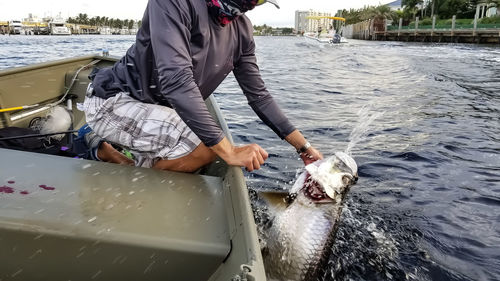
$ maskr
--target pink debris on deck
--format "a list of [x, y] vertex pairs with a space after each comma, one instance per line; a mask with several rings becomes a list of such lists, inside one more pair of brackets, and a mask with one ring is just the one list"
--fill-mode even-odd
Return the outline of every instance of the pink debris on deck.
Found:
[[12, 187], [4, 186], [6, 185], [0, 187], [0, 193], [14, 193], [14, 189]]
[[39, 187], [45, 190], [56, 190], [54, 189], [56, 188], [52, 187], [42, 184], [43, 185], [39, 185]]

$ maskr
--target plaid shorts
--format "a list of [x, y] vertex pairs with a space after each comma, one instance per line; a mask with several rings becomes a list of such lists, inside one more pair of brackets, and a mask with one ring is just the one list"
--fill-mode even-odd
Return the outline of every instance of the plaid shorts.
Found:
[[159, 105], [144, 103], [137, 100], [123, 92], [105, 100], [95, 96], [86, 97], [84, 103], [80, 105], [79, 109], [85, 112], [86, 120], [88, 124], [97, 135], [108, 142], [120, 145], [130, 150], [134, 157], [136, 166], [151, 167], [160, 159], [176, 159], [188, 155], [202, 142], [181, 119], [177, 113], [171, 108]]

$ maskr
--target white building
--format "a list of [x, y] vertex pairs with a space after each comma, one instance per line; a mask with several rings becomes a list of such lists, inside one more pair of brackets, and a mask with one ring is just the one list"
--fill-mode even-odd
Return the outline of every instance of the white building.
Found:
[[386, 5], [390, 7], [392, 11], [403, 10], [402, 1], [403, 0], [398, 0], [385, 4]]
[[322, 16], [326, 16], [330, 17], [332, 13], [326, 13], [309, 10], [310, 11], [295, 11], [295, 30], [297, 33], [312, 32], [317, 32], [320, 28], [323, 30], [330, 30], [331, 20], [325, 18], [323, 19], [309, 19], [306, 17], [317, 16], [315, 17]]
[[307, 11], [295, 11], [295, 30], [297, 33], [301, 33], [306, 32], [307, 26], [307, 21], [309, 21], [305, 18], [307, 17], [309, 12]]

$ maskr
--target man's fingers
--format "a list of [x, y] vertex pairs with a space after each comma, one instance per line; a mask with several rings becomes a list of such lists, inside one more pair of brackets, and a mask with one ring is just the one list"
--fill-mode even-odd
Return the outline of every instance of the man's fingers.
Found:
[[268, 156], [268, 154], [263, 148], [259, 147], [260, 149], [259, 148], [259, 153], [262, 157], [264, 161], [267, 160]]
[[260, 170], [260, 165], [259, 161], [257, 157], [254, 157], [253, 160], [253, 165], [254, 169], [258, 170], [259, 168]]
[[262, 154], [261, 153], [257, 153], [256, 156], [257, 159], [260, 165], [263, 165], [265, 160], [264, 159]]
[[252, 160], [248, 161], [248, 162], [246, 166], [246, 170], [250, 172], [252, 172], [254, 169], [253, 161]]

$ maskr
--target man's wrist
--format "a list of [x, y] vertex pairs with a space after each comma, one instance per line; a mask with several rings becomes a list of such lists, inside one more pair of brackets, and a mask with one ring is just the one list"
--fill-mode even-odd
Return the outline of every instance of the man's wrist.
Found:
[[307, 140], [306, 143], [302, 146], [297, 149], [297, 153], [300, 154], [304, 153], [305, 152], [311, 147], [312, 147], [311, 145]]
[[233, 146], [225, 136], [219, 143], [215, 145], [210, 147], [217, 155], [224, 159], [229, 156], [232, 152], [234, 147]]

